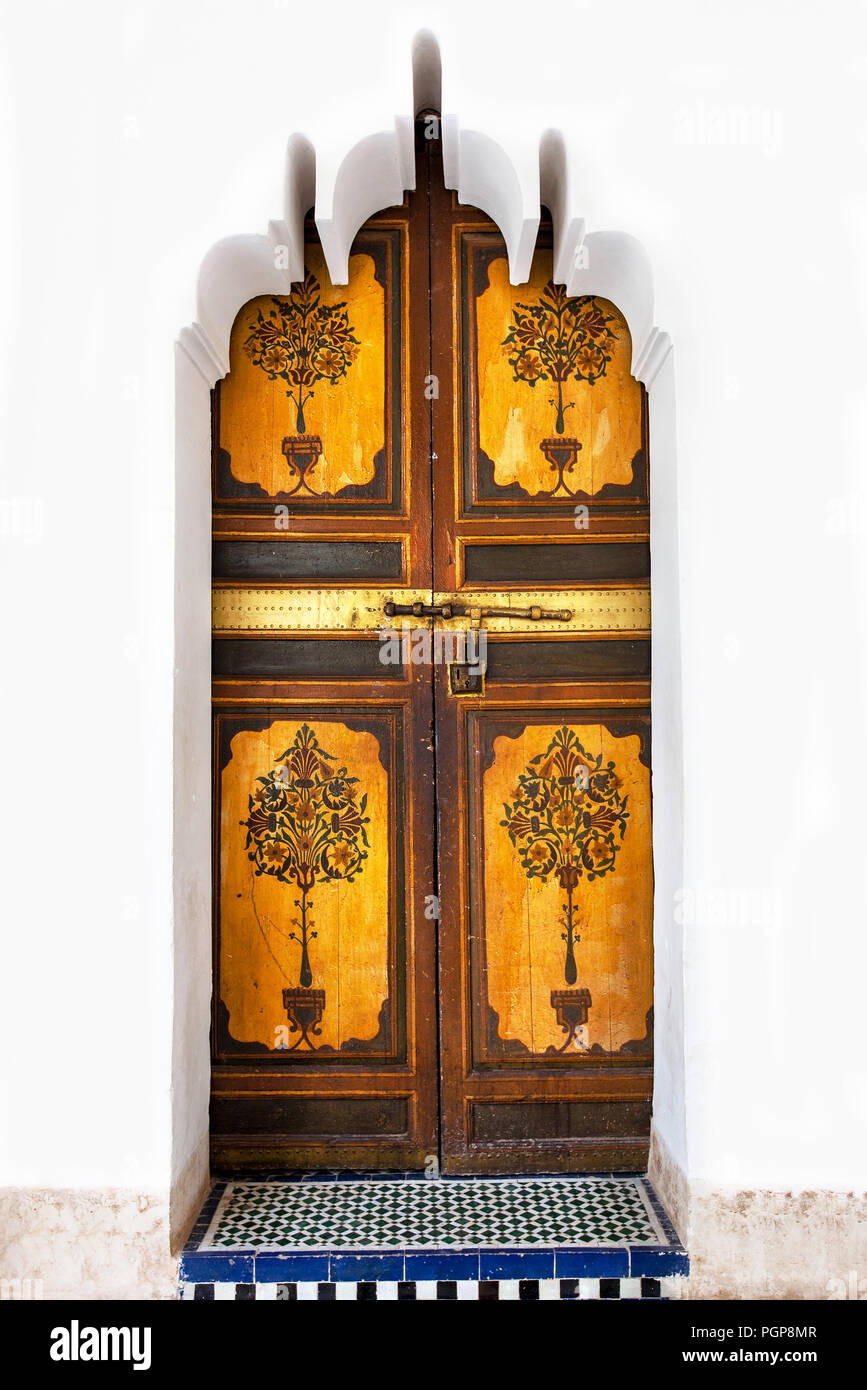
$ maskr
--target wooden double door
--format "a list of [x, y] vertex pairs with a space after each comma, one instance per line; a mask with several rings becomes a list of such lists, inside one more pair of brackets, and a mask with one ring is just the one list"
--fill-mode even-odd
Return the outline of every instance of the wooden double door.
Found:
[[652, 896], [649, 671], [648, 443], [644, 390], [632, 376], [629, 329], [615, 306], [599, 298], [570, 299], [552, 279], [551, 228], [542, 222], [530, 282], [511, 286], [505, 244], [495, 224], [444, 189], [435, 121], [418, 124], [416, 188], [402, 206], [371, 217], [354, 241], [348, 285], [333, 287], [311, 222], [303, 283], [244, 305], [233, 328], [229, 373], [214, 393], [214, 967], [211, 1131], [214, 1164], [236, 1168], [424, 1168], [449, 1172], [542, 1172], [640, 1168], [647, 1158], [652, 1080]]

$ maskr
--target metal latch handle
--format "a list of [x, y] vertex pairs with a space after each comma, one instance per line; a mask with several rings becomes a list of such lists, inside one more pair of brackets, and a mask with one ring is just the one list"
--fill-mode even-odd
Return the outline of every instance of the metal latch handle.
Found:
[[399, 604], [389, 599], [384, 606], [385, 616], [392, 617], [398, 615], [411, 615], [417, 617], [442, 617], [448, 619], [456, 614], [451, 603], [439, 606], [429, 605], [419, 601], [408, 604]]
[[384, 606], [385, 615], [389, 617], [404, 615], [411, 615], [417, 617], [441, 617], [447, 619], [466, 616], [476, 621], [486, 617], [508, 617], [519, 619], [537, 621], [570, 621], [573, 615], [570, 609], [554, 610], [547, 610], [538, 605], [520, 609], [504, 607], [477, 607], [448, 602], [441, 605], [429, 605], [418, 601], [411, 604], [399, 604], [389, 599]]
[[456, 611], [469, 615], [475, 619], [487, 617], [508, 617], [519, 619], [538, 621], [570, 621], [573, 615], [570, 609], [554, 610], [547, 610], [535, 604], [530, 607], [522, 609], [503, 607], [467, 607]]

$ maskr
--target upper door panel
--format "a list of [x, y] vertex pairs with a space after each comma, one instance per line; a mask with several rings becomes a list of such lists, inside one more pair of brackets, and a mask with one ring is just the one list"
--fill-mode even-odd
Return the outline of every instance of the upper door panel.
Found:
[[648, 426], [645, 388], [631, 373], [632, 342], [627, 322], [615, 305], [598, 296], [573, 297], [553, 282], [552, 231], [544, 216], [527, 284], [510, 285], [507, 250], [502, 235], [485, 213], [459, 204], [454, 194], [438, 187], [431, 179], [431, 321], [432, 379], [440, 392], [433, 401], [434, 577], [438, 593], [513, 588], [560, 589], [569, 584], [594, 588], [646, 585], [649, 578], [648, 513]]
[[505, 245], [500, 234], [457, 227], [454, 248], [460, 275], [461, 398], [459, 454], [461, 466], [460, 507], [463, 516], [490, 515], [493, 510], [506, 509], [514, 516], [574, 510], [575, 502], [592, 502], [596, 508], [647, 504], [647, 476], [642, 385], [630, 376], [631, 340], [625, 320], [612, 303], [597, 297], [570, 298], [552, 279], [553, 259], [549, 236], [541, 236], [528, 284], [511, 286]]
[[320, 512], [375, 515], [407, 512], [410, 423], [406, 408], [408, 359], [407, 293], [409, 208], [386, 213], [366, 224], [354, 243], [347, 286], [333, 286], [314, 227], [308, 223], [305, 258], [306, 278], [284, 295], [263, 295], [244, 305], [236, 319], [230, 341], [231, 372], [217, 387], [213, 498], [217, 507], [272, 509], [280, 503], [288, 515]]

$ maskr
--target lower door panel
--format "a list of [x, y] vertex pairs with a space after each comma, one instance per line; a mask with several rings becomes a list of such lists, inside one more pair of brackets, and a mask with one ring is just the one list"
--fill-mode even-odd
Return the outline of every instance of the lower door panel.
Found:
[[424, 917], [424, 900], [432, 882], [432, 789], [428, 691], [406, 672], [406, 680], [384, 682], [374, 696], [347, 683], [338, 700], [300, 689], [263, 704], [234, 703], [230, 694], [218, 700], [214, 724], [216, 809], [214, 833], [216, 904], [213, 1025], [212, 1152], [215, 1163], [233, 1167], [421, 1167], [436, 1147], [436, 1052], [433, 924]]
[[441, 928], [444, 1167], [449, 1172], [568, 1171], [641, 1168], [647, 1160], [652, 1090], [652, 885], [649, 710], [565, 700], [537, 688], [531, 700], [491, 683], [483, 700], [454, 699], [441, 684], [437, 697]]

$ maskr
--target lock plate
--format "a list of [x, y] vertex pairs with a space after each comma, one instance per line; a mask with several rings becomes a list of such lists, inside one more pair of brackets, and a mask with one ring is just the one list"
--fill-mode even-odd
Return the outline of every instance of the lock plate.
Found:
[[448, 684], [449, 694], [456, 697], [465, 696], [485, 696], [485, 668], [483, 663], [452, 662], [448, 667]]

